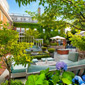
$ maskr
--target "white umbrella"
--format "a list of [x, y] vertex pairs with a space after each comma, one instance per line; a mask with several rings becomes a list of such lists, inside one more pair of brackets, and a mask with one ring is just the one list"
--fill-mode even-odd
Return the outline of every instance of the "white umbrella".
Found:
[[51, 38], [49, 39], [66, 39], [64, 37], [56, 36]]

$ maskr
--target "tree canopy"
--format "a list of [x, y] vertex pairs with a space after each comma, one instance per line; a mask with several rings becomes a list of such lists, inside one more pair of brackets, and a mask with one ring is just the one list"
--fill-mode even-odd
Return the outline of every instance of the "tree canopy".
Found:
[[[27, 55], [25, 49], [28, 49], [31, 45], [32, 47], [32, 43], [20, 42], [18, 42], [19, 37], [18, 32], [14, 31], [16, 30], [8, 29], [8, 25], [4, 25], [6, 24], [2, 25], [2, 22], [0, 22], [0, 26], [4, 26], [3, 27], [0, 31], [0, 57], [3, 57], [4, 58], [3, 62], [4, 61], [6, 67], [9, 72], [9, 74], [8, 85], [10, 85], [11, 80], [10, 82], [11, 74], [11, 67], [12, 59], [14, 63], [15, 61], [15, 64], [18, 64], [16, 65], [21, 64], [26, 66], [26, 64], [30, 64], [30, 63], [32, 59], [31, 57]], [[9, 54], [10, 54], [8, 58], [7, 55]]]
[[[77, 29], [85, 30], [85, 0], [40, 0], [38, 1], [40, 6], [41, 4], [44, 8], [44, 15], [46, 15], [46, 17], [45, 18], [49, 21], [51, 22], [53, 19], [57, 19], [57, 17], [61, 17], [62, 20], [69, 20], [67, 21], [72, 20], [73, 22], [74, 23], [69, 23], [67, 22], [67, 24]], [[38, 0], [16, 0], [16, 3], [17, 1], [20, 7], [22, 5], [20, 4], [25, 5], [32, 3], [30, 2], [35, 2]], [[49, 19], [46, 18], [49, 17]]]
[[[27, 57], [26, 59], [27, 56], [25, 50], [26, 49], [27, 49], [31, 46], [33, 45], [30, 43], [22, 42], [18, 42], [19, 37], [18, 32], [14, 31], [16, 30], [9, 29], [8, 30], [7, 25], [3, 25], [3, 29], [1, 30], [0, 31], [0, 54], [1, 58], [3, 55], [6, 59], [6, 57], [9, 52], [12, 56], [13, 54], [13, 59], [15, 60], [16, 64], [22, 63], [21, 64], [25, 65], [29, 62], [27, 62]], [[28, 56], [29, 60], [30, 63], [31, 61], [31, 60]]]

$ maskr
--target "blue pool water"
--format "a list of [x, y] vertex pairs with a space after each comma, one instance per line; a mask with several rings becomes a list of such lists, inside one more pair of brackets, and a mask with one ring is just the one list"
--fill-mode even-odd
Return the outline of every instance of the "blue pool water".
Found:
[[25, 50], [28, 52], [32, 51], [30, 50], [37, 51], [41, 51], [43, 50], [39, 47], [36, 47], [34, 44], [34, 47], [33, 45], [31, 49], [31, 47], [28, 49]]

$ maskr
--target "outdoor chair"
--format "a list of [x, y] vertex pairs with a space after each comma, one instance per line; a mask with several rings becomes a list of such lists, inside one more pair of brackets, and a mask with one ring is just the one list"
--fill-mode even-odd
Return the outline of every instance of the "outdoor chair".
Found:
[[11, 69], [11, 78], [24, 77], [26, 77], [26, 70], [27, 66], [25, 67], [20, 64], [21, 65], [16, 65], [12, 64]]
[[36, 58], [31, 61], [34, 63], [38, 62], [38, 59]]
[[64, 62], [67, 63], [71, 63], [79, 61], [78, 60], [79, 53], [77, 52], [69, 52], [68, 59], [64, 60], [59, 60]]

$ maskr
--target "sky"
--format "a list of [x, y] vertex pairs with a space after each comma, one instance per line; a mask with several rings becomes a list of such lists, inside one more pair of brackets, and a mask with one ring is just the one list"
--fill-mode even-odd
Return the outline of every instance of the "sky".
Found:
[[38, 5], [38, 2], [32, 2], [30, 5], [24, 6], [19, 7], [18, 5], [19, 4], [14, 1], [16, 0], [7, 0], [7, 1], [9, 5], [9, 14], [14, 13], [22, 14], [26, 14], [25, 10], [26, 11], [27, 10], [33, 12], [37, 12], [38, 7], [42, 8], [41, 9], [41, 13], [45, 12], [44, 11], [44, 8], [43, 7]]

